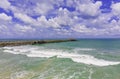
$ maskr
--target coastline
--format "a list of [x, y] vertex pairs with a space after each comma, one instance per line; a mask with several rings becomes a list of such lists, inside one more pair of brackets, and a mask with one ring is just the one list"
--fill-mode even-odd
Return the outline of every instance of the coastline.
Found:
[[22, 40], [16, 41], [18, 40], [14, 41], [0, 41], [0, 47], [11, 46], [15, 46], [26, 45], [30, 45], [41, 44], [50, 43], [54, 43], [65, 42], [74, 41], [78, 41], [75, 39], [66, 39], [62, 40]]

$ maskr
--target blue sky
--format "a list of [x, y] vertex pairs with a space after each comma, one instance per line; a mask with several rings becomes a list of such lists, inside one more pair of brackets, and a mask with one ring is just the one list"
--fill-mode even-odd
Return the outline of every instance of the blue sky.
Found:
[[27, 38], [53, 38], [119, 38], [120, 36], [120, 0], [0, 0], [0, 39], [14, 38], [18, 38], [22, 39]]

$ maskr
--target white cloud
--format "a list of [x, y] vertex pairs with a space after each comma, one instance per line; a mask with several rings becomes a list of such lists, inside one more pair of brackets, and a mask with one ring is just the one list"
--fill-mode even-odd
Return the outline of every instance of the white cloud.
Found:
[[114, 15], [119, 15], [120, 17], [120, 2], [118, 3], [114, 3], [111, 5], [112, 11]]
[[[86, 35], [112, 35], [120, 33], [120, 21], [117, 21], [113, 19], [114, 20], [110, 21], [111, 17], [115, 15], [116, 16], [120, 19], [120, 12], [119, 7], [120, 9], [120, 3], [113, 3], [111, 7], [112, 8], [112, 12], [110, 13], [101, 13], [100, 7], [102, 4], [101, 0], [94, 3], [90, 0], [66, 0], [66, 3], [62, 2], [65, 0], [31, 0], [25, 1], [24, 6], [20, 7], [22, 4], [22, 2], [15, 5], [10, 4], [7, 0], [3, 0], [3, 2], [8, 5], [3, 5], [2, 0], [0, 0], [2, 5], [0, 5], [1, 8], [8, 9], [12, 11], [14, 15], [14, 17], [24, 22], [23, 24], [17, 23], [13, 23], [15, 22], [11, 20], [12, 18], [12, 17], [5, 14], [6, 13], [1, 13], [0, 16], [0, 23], [3, 23], [2, 21], [3, 19], [5, 22], [4, 21], [4, 25], [5, 23], [9, 25], [9, 23], [6, 23], [6, 21], [12, 21], [11, 22], [11, 27], [13, 24], [14, 30], [12, 30], [18, 34], [21, 33], [21, 36], [28, 32], [28, 34], [31, 30], [31, 32], [35, 32], [40, 34], [41, 33], [40, 29], [41, 30], [43, 31], [41, 32], [48, 31], [50, 30], [48, 28], [52, 29], [54, 36], [54, 33], [63, 35], [61, 34], [71, 34], [71, 32], [76, 33], [79, 35], [85, 34]], [[70, 11], [71, 6], [74, 10], [75, 7], [75, 10]], [[33, 5], [30, 4], [29, 1], [32, 2]], [[35, 18], [31, 17], [34, 16], [35, 16]], [[68, 8], [69, 7], [69, 10]]]
[[95, 27], [99, 29], [100, 28], [104, 28], [109, 27], [104, 25], [109, 24], [109, 20], [110, 20], [112, 15], [110, 13], [106, 13], [104, 14], [98, 14], [100, 15], [95, 18], [86, 19], [82, 19], [82, 23], [87, 26], [90, 27]]
[[42, 16], [38, 18], [37, 19], [38, 26], [39, 25], [43, 27], [47, 27], [45, 28], [50, 27], [56, 28], [60, 27], [58, 23], [56, 22], [55, 21], [53, 18], [47, 20], [45, 16]]
[[37, 23], [35, 23], [39, 25], [37, 26], [43, 26], [41, 27], [45, 26], [43, 27], [49, 27], [48, 24], [48, 22], [45, 16], [41, 16], [37, 18]]
[[26, 23], [34, 23], [35, 20], [29, 16], [25, 14], [19, 13], [15, 13], [14, 16], [22, 21]]
[[83, 15], [95, 16], [99, 14], [100, 12], [100, 7], [102, 4], [102, 2], [100, 1], [95, 2], [97, 3], [93, 3], [91, 2], [86, 4], [85, 2], [84, 4], [78, 3], [76, 9], [77, 10]]
[[6, 10], [9, 9], [11, 4], [10, 3], [8, 0], [0, 0], [0, 7]]
[[2, 31], [7, 30], [7, 26], [3, 25], [0, 25], [0, 32], [4, 32]]
[[11, 34], [10, 30], [7, 25], [1, 24], [0, 27], [0, 38], [2, 38], [8, 36], [12, 36], [12, 32]]
[[50, 27], [57, 28], [61, 26], [54, 20], [54, 18], [49, 19], [47, 20], [45, 16], [41, 16], [37, 18], [37, 21], [34, 25], [47, 28]]
[[91, 27], [88, 28], [87, 26], [80, 24], [76, 24], [76, 25], [72, 27], [72, 30], [84, 35], [90, 35], [94, 36], [101, 35], [108, 35], [110, 33], [108, 31], [111, 29], [107, 29], [103, 28], [99, 29], [94, 27], [91, 28]]
[[72, 27], [72, 31], [73, 30], [80, 33], [89, 33], [93, 32], [94, 29], [87, 28], [85, 25], [80, 24], [76, 24], [76, 25]]
[[34, 19], [31, 17], [25, 14], [17, 13], [15, 13], [14, 16], [19, 19], [25, 23], [29, 24], [29, 25], [42, 27], [46, 28], [51, 27], [55, 27], [53, 28], [61, 27], [57, 24], [58, 23], [53, 20], [54, 19], [49, 19], [47, 20], [46, 16], [41, 16], [36, 19]]
[[17, 31], [17, 33], [21, 33], [28, 32], [28, 33], [36, 31], [35, 30], [35, 28], [33, 28], [30, 26], [17, 24], [15, 26], [15, 31]]
[[74, 20], [73, 22], [74, 18], [73, 20], [69, 14], [71, 13], [65, 8], [65, 9], [60, 8], [58, 11], [58, 16], [54, 17], [55, 18], [46, 19], [46, 17], [44, 16], [40, 16], [42, 17], [37, 18], [37, 23], [35, 23], [41, 26], [47, 27], [60, 28], [63, 24], [65, 26], [69, 26], [73, 24]]
[[59, 22], [56, 22], [54, 18], [52, 18], [48, 20], [49, 25], [52, 27], [57, 28], [62, 27], [57, 23]]
[[7, 15], [4, 13], [0, 13], [0, 20], [8, 21], [12, 20], [12, 17]]
[[39, 14], [44, 15], [48, 13], [48, 12], [54, 8], [53, 5], [46, 3], [37, 3], [35, 8], [34, 9], [35, 12]]

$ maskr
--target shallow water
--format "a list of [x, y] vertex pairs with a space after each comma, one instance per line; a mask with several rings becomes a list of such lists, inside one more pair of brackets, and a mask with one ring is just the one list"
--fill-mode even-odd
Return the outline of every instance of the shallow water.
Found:
[[34, 45], [20, 46], [8, 47], [4, 47], [0, 48], [0, 79], [120, 79], [120, 48], [120, 40], [81, 40], [79, 41], [74, 42], [54, 43], [48, 44]]

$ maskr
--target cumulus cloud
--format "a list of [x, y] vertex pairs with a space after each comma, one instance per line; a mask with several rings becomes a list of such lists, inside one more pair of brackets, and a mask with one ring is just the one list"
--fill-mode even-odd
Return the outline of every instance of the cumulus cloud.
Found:
[[11, 4], [10, 3], [8, 0], [0, 0], [0, 7], [6, 10], [9, 9]]
[[25, 23], [29, 24], [33, 26], [36, 26], [39, 27], [37, 26], [41, 27], [50, 28], [48, 27], [56, 28], [60, 28], [62, 24], [63, 25], [70, 26], [73, 22], [73, 21], [70, 15], [69, 16], [70, 12], [65, 8], [66, 9], [60, 8], [58, 10], [58, 16], [51, 18], [47, 19], [45, 15], [43, 15], [39, 17], [36, 19], [35, 19], [31, 17], [26, 14], [19, 13], [15, 13], [14, 16]]
[[28, 33], [36, 31], [35, 30], [35, 28], [33, 28], [30, 26], [17, 24], [15, 26], [15, 31], [19, 32], [20, 34], [20, 32], [23, 33], [28, 32]]
[[43, 15], [47, 14], [48, 12], [54, 8], [53, 5], [46, 3], [37, 3], [35, 8], [34, 9], [35, 12], [40, 15], [40, 14]]
[[79, 5], [76, 7], [76, 11], [77, 9], [82, 15], [86, 15], [95, 16], [99, 14], [100, 12], [100, 7], [102, 4], [102, 2], [100, 1], [95, 2], [97, 3], [92, 3], [92, 2], [85, 4], [78, 3], [77, 5]]
[[64, 8], [59, 8], [58, 11], [58, 15], [55, 17], [47, 19], [46, 16], [41, 16], [37, 18], [37, 24], [41, 26], [45, 26], [43, 27], [47, 26], [45, 27], [59, 28], [62, 26], [71, 26], [73, 24], [74, 20], [75, 19], [70, 16], [70, 13], [66, 8], [62, 9]]
[[19, 13], [15, 13], [14, 16], [22, 21], [26, 23], [34, 23], [35, 20], [31, 18], [31, 17], [25, 14]]
[[[0, 8], [2, 8], [5, 10], [9, 10], [8, 13], [10, 16], [8, 16], [8, 15], [4, 13], [0, 13], [0, 22], [8, 28], [8, 30], [6, 29], [4, 29], [3, 25], [0, 29], [8, 31], [9, 33], [14, 35], [14, 34], [23, 36], [28, 34], [31, 33], [31, 35], [36, 33], [39, 36], [44, 36], [44, 34], [47, 36], [58, 36], [63, 34], [63, 36], [66, 35], [70, 36], [71, 35], [75, 36], [74, 34], [78, 35], [76, 36], [85, 35], [95, 36], [104, 35], [102, 36], [109, 35], [115, 35], [119, 33], [120, 31], [120, 20], [119, 22], [120, 16], [120, 12], [119, 7], [120, 9], [120, 3], [112, 3], [111, 8], [112, 9], [111, 12], [106, 13], [102, 13], [100, 7], [102, 6], [102, 2], [101, 1], [85, 0], [42, 0], [26, 0], [20, 1], [14, 0], [10, 2], [6, 0], [2, 0], [4, 1], [0, 1]], [[9, 11], [13, 13], [13, 15], [10, 15], [9, 12]], [[14, 29], [14, 30], [9, 28], [9, 27], [13, 27]], [[118, 18], [118, 20], [115, 19], [117, 18], [113, 18], [114, 16]], [[7, 4], [5, 5], [2, 4]]]
[[118, 3], [113, 3], [111, 7], [112, 9], [112, 11], [114, 15], [119, 15], [120, 17], [120, 2]]
[[4, 13], [0, 13], [0, 20], [8, 21], [12, 20], [12, 17], [7, 15]]

